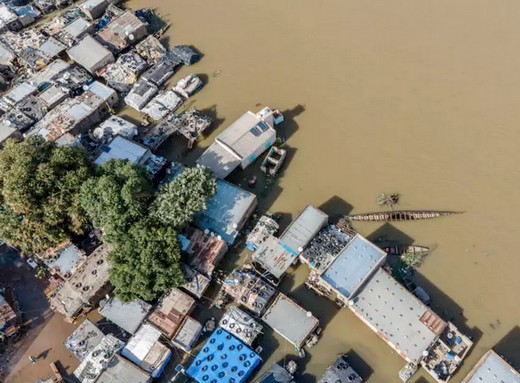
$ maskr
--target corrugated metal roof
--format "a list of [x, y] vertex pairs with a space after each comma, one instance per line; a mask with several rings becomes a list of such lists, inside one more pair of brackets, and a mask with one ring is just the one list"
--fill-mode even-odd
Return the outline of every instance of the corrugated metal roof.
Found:
[[83, 18], [78, 18], [65, 27], [64, 27], [63, 31], [73, 38], [80, 38], [92, 28], [92, 25], [88, 21]]
[[145, 371], [151, 374], [151, 376], [155, 378], [160, 376], [166, 364], [171, 359], [171, 350], [167, 347], [159, 342], [159, 339], [162, 333], [150, 325], [144, 324], [130, 340], [126, 346], [122, 351], [122, 355], [140, 367]]
[[253, 254], [253, 259], [261, 265], [262, 267], [276, 278], [280, 279], [295, 260], [297, 256], [293, 253], [288, 251], [282, 242], [277, 238], [271, 235], [270, 235]]
[[520, 383], [520, 373], [510, 365], [494, 351], [490, 350], [484, 355], [478, 363], [463, 381], [462, 383]]
[[203, 327], [199, 322], [194, 319], [190, 317], [186, 317], [179, 330], [172, 340], [173, 343], [184, 351], [189, 352], [195, 345], [202, 331]]
[[137, 165], [144, 158], [148, 151], [149, 150], [132, 141], [120, 136], [116, 136], [103, 150], [103, 152], [99, 155], [95, 161], [96, 165], [101, 165], [113, 159], [125, 159]]
[[332, 262], [326, 270], [321, 274], [321, 279], [327, 283], [347, 299], [350, 299], [375, 271], [386, 259], [386, 253], [366, 239], [358, 234], [351, 240]]
[[238, 155], [218, 142], [214, 142], [197, 160], [197, 164], [209, 168], [215, 177], [221, 179], [225, 178], [240, 165], [241, 161]]
[[261, 319], [274, 330], [297, 348], [301, 348], [308, 337], [319, 325], [319, 321], [308, 311], [304, 309], [295, 302], [280, 292], [275, 300], [271, 305]]
[[270, 124], [262, 121], [256, 114], [249, 111], [240, 117], [219, 135], [216, 140], [229, 147], [243, 159], [247, 158], [257, 151], [259, 147], [264, 147], [269, 143], [273, 143], [276, 138], [276, 132]]
[[284, 243], [288, 250], [294, 254], [300, 254], [307, 245], [313, 238], [326, 224], [328, 220], [328, 215], [308, 204], [299, 215], [280, 236], [280, 241]]
[[439, 317], [385, 271], [380, 268], [368, 282], [358, 295], [354, 299], [350, 308], [365, 321], [370, 324], [374, 331], [392, 347], [398, 351], [407, 361], [417, 363], [422, 359], [423, 354], [438, 337], [447, 324]]
[[257, 200], [255, 195], [223, 180], [217, 180], [217, 190], [215, 196], [209, 199], [206, 209], [196, 217], [195, 223], [203, 229], [207, 229], [219, 235], [229, 244], [233, 244], [248, 215], [251, 214]]
[[133, 334], [135, 333], [148, 314], [151, 309], [151, 305], [139, 299], [129, 302], [123, 302], [117, 298], [111, 298], [99, 311], [100, 314], [127, 332]]
[[115, 356], [113, 360], [108, 365], [107, 369], [101, 374], [96, 383], [148, 383], [153, 379], [147, 374], [136, 366], [119, 356]]
[[82, 40], [67, 51], [72, 60], [76, 62], [92, 73], [111, 62], [115, 61], [113, 54], [109, 50], [104, 47], [91, 36], [87, 34]]

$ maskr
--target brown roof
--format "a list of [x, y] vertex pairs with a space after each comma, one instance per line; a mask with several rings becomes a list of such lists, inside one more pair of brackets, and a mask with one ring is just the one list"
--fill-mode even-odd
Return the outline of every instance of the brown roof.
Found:
[[186, 251], [189, 256], [189, 265], [201, 273], [205, 274], [207, 276], [211, 276], [214, 270], [228, 249], [226, 242], [217, 236], [206, 234], [202, 231], [197, 229], [192, 229], [188, 234], [190, 243]]
[[195, 301], [191, 296], [174, 287], [168, 295], [162, 298], [162, 299], [156, 308], [150, 315], [147, 320], [151, 324], [153, 325], [171, 339], [175, 334], [184, 318], [192, 311], [195, 305]]

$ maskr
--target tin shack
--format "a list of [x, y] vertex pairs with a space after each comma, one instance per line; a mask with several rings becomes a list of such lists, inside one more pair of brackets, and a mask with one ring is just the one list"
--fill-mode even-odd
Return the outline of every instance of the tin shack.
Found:
[[128, 302], [123, 302], [119, 299], [114, 297], [104, 304], [99, 310], [100, 315], [101, 315], [109, 321], [113, 323], [128, 333], [135, 334], [138, 329], [150, 311], [151, 309], [151, 305], [139, 299]]

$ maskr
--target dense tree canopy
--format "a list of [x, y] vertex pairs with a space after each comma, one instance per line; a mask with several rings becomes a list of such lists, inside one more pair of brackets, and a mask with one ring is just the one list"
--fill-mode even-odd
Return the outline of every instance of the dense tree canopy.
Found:
[[208, 198], [212, 197], [216, 192], [216, 183], [209, 170], [203, 167], [193, 167], [185, 170], [172, 182], [162, 187], [152, 207], [152, 215], [165, 225], [170, 225], [176, 227], [181, 227], [192, 221], [195, 214], [205, 209]]
[[110, 254], [109, 259], [111, 267], [110, 272], [110, 279], [115, 289], [116, 294], [120, 299], [127, 301], [139, 298], [150, 301], [158, 297], [163, 293], [174, 287], [181, 285], [184, 281], [184, 276], [180, 267], [180, 249], [176, 231], [173, 227], [158, 226], [150, 219], [145, 219], [134, 224]]
[[132, 224], [146, 217], [153, 193], [152, 184], [145, 170], [141, 167], [133, 164], [128, 161], [118, 160], [112, 160], [102, 165], [98, 176], [88, 179], [81, 188], [81, 205], [88, 214], [94, 225], [102, 229], [104, 233], [104, 240], [111, 243], [116, 243], [126, 234]]
[[0, 237], [13, 245], [20, 247], [25, 252], [41, 252], [59, 243], [71, 235], [82, 233], [86, 223], [79, 199], [81, 184], [92, 175], [92, 168], [88, 159], [80, 149], [68, 147], [59, 147], [52, 143], [44, 141], [42, 137], [30, 137], [21, 143], [8, 139], [0, 153]]

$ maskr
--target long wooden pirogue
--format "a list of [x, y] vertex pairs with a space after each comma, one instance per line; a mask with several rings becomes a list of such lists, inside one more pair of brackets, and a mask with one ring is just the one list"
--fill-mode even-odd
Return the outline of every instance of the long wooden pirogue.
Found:
[[376, 212], [344, 216], [346, 219], [352, 221], [366, 221], [377, 222], [400, 221], [408, 221], [434, 218], [456, 214], [460, 214], [462, 212], [448, 211], [441, 211], [419, 210], [410, 210], [406, 211], [398, 211]]

